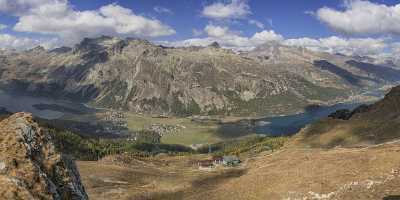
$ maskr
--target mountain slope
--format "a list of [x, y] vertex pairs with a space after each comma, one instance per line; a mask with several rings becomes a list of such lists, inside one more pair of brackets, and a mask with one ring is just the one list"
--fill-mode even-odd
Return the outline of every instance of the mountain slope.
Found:
[[[61, 48], [47, 51], [40, 47], [19, 53], [13, 52], [0, 54], [1, 87], [10, 91], [28, 92], [43, 96], [64, 97], [80, 101], [85, 101], [97, 106], [120, 109], [126, 109], [137, 112], [166, 113], [182, 115], [199, 114], [236, 114], [245, 115], [294, 113], [299, 111], [308, 104], [317, 102], [332, 103], [342, 100], [366, 87], [380, 84], [373, 79], [365, 81], [359, 84], [342, 77], [337, 73], [314, 66], [313, 61], [323, 59], [338, 59], [334, 56], [291, 47], [278, 46], [279, 51], [272, 51], [269, 55], [274, 61], [264, 60], [258, 55], [264, 55], [264, 50], [260, 48], [246, 54], [237, 54], [230, 50], [220, 48], [216, 44], [205, 47], [172, 48], [154, 45], [147, 41], [136, 39], [121, 39], [103, 36], [98, 38], [84, 40], [73, 48]], [[346, 65], [345, 61], [350, 58], [340, 58], [340, 67], [358, 80], [359, 76], [354, 74], [359, 68]]]
[[331, 114], [329, 118], [324, 119], [310, 125], [303, 130], [301, 132], [297, 137], [302, 144], [319, 147], [350, 146], [362, 146], [372, 144], [377, 144], [395, 139], [400, 138], [400, 86], [398, 86], [391, 89], [391, 90], [385, 97], [385, 98], [371, 105], [363, 105], [352, 111], [346, 110], [340, 110], [335, 113]]
[[392, 197], [399, 194], [400, 176], [398, 164], [399, 158], [396, 154], [400, 149], [400, 144], [390, 144], [379, 147], [373, 147], [366, 149], [334, 149], [330, 150], [294, 148], [288, 147], [281, 151], [276, 152], [270, 155], [256, 157], [250, 160], [247, 164], [248, 169], [244, 175], [226, 181], [209, 190], [202, 191], [201, 189], [195, 192], [187, 193], [184, 199], [253, 199], [257, 200], [268, 199], [321, 199], [332, 200], [336, 199], [347, 200], [359, 199], [368, 200], [382, 199]]
[[332, 54], [312, 51], [305, 48], [288, 46], [277, 43], [268, 43], [258, 47], [250, 52], [244, 53], [244, 55], [258, 60], [261, 62], [270, 66], [286, 70], [297, 74], [303, 77], [310, 82], [320, 85], [340, 87], [346, 86], [353, 89], [366, 87], [389, 82], [398, 81], [400, 77], [400, 71], [380, 64], [375, 64], [376, 60], [372, 58], [368, 58], [356, 56], [351, 57], [339, 54]]

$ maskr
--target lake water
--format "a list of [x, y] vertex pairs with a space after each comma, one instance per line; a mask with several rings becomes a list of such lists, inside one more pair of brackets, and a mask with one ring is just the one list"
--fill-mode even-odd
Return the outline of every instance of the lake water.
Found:
[[[302, 128], [309, 124], [327, 116], [337, 110], [342, 109], [349, 109], [351, 110], [362, 104], [367, 104], [364, 102], [352, 102], [348, 103], [341, 103], [334, 105], [330, 106], [326, 106], [316, 107], [302, 113], [291, 115], [285, 116], [269, 117], [263, 118], [256, 120], [256, 127], [252, 131], [258, 134], [263, 134], [272, 136], [287, 135], [291, 135], [296, 133]], [[383, 98], [387, 91], [381, 88], [377, 88], [372, 90], [364, 92], [364, 95], [376, 97]], [[373, 103], [372, 101], [368, 103]]]
[[312, 109], [307, 111], [303, 113], [285, 116], [269, 117], [263, 118], [256, 120], [256, 125], [253, 131], [258, 134], [262, 134], [274, 136], [283, 135], [290, 135], [298, 132], [302, 128], [311, 123], [322, 118], [326, 117], [337, 110], [342, 109], [353, 109], [360, 105], [360, 103], [351, 103], [347, 104], [338, 104], [331, 106], [323, 106]]
[[[252, 128], [251, 132], [259, 134], [263, 134], [272, 136], [285, 135], [290, 135], [296, 133], [308, 124], [327, 116], [331, 113], [341, 109], [353, 109], [362, 103], [342, 103], [331, 106], [320, 106], [309, 109], [306, 112], [292, 115], [268, 117], [257, 119], [255, 122], [256, 126]], [[74, 113], [61, 112], [56, 110], [44, 109], [38, 109], [33, 105], [42, 104], [52, 105], [51, 104], [59, 105], [64, 107], [86, 112], [95, 112], [95, 108], [89, 108], [83, 104], [74, 102], [37, 97], [18, 95], [13, 95], [0, 90], [0, 106], [5, 108], [11, 112], [29, 112], [41, 118], [52, 120], [53, 119], [57, 119], [62, 117], [66, 114], [74, 115]], [[231, 124], [221, 128], [221, 133], [224, 134], [230, 135], [234, 134], [235, 130], [240, 134], [245, 134], [242, 130], [237, 129], [237, 125]], [[383, 93], [375, 94], [382, 96]]]
[[50, 104], [48, 105], [54, 104], [73, 109], [84, 111], [91, 111], [83, 104], [68, 101], [51, 99], [47, 98], [27, 96], [21, 95], [16, 95], [5, 92], [0, 89], [0, 106], [5, 108], [11, 112], [28, 112], [32, 113], [36, 116], [42, 118], [51, 120], [52, 119], [56, 119], [60, 118], [66, 114], [65, 112], [61, 112], [53, 110], [45, 109], [38, 109], [34, 107], [34, 105], [41, 104]]

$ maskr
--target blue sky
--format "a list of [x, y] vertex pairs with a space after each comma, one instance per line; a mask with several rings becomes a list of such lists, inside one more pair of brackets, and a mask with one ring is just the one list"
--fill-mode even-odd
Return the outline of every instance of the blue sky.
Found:
[[288, 45], [303, 46], [316, 50], [346, 53], [369, 54], [379, 52], [391, 52], [397, 50], [400, 27], [400, 5], [398, 1], [392, 0], [331, 0], [327, 1], [315, 0], [300, 1], [284, 0], [152, 0], [0, 0], [0, 48], [26, 48], [39, 44], [49, 47], [64, 45], [72, 45], [86, 37], [95, 37], [101, 35], [112, 35], [120, 37], [138, 37], [176, 46], [183, 45], [205, 45], [214, 40], [229, 48], [252, 48], [260, 44], [274, 40]]
[[[255, 19], [265, 24], [267, 28], [272, 29], [286, 37], [290, 38], [305, 37], [325, 37], [333, 35], [341, 35], [323, 24], [317, 18], [305, 13], [308, 11], [315, 11], [325, 6], [333, 8], [342, 9], [343, 5], [343, 0], [308, 0], [304, 1], [282, 0], [249, 0], [248, 3], [252, 13], [249, 18]], [[196, 0], [99, 0], [70, 0], [71, 3], [81, 10], [92, 10], [108, 4], [117, 3], [124, 7], [131, 8], [134, 12], [151, 17], [155, 17], [174, 28], [177, 32], [177, 34], [167, 38], [176, 39], [185, 39], [191, 37], [193, 28], [200, 30], [204, 28], [210, 21], [208, 18], [202, 17], [201, 12], [204, 7], [218, 1], [204, 0], [206, 1]], [[245, 21], [238, 22], [229, 24], [235, 28], [242, 31], [246, 35], [250, 36], [261, 29], [249, 24]], [[155, 12], [153, 8], [159, 6], [172, 10], [173, 14], [159, 13]], [[384, 3], [388, 5], [394, 5], [400, 1], [395, 0], [379, 0], [370, 2]], [[270, 20], [272, 20], [272, 26], [270, 26]], [[228, 1], [219, 1], [221, 2], [230, 2]]]

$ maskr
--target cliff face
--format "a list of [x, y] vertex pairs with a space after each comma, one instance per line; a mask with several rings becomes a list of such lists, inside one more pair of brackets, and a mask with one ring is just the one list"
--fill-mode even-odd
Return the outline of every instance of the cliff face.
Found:
[[46, 130], [41, 128], [33, 120], [31, 115], [27, 113], [17, 113], [0, 122], [0, 199], [49, 199], [64, 200], [68, 199], [77, 200], [89, 199], [80, 180], [80, 176], [75, 164], [71, 159], [64, 155], [57, 153]]

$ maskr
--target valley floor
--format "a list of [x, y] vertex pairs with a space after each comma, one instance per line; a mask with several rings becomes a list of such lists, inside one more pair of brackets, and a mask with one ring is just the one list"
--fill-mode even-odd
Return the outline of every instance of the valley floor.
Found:
[[99, 162], [78, 162], [82, 178], [91, 199], [194, 199], [220, 200], [227, 199], [234, 200], [261, 199], [360, 199], [396, 199], [396, 195], [400, 195], [400, 142], [393, 142], [380, 145], [358, 148], [340, 148], [330, 149], [302, 148], [290, 143], [284, 148], [271, 154], [261, 154], [253, 158], [249, 158], [242, 167], [218, 169], [208, 172], [199, 170], [191, 165], [192, 161], [200, 158], [195, 156], [158, 158], [146, 161], [134, 161], [126, 165], [115, 162], [107, 162], [107, 159]]

